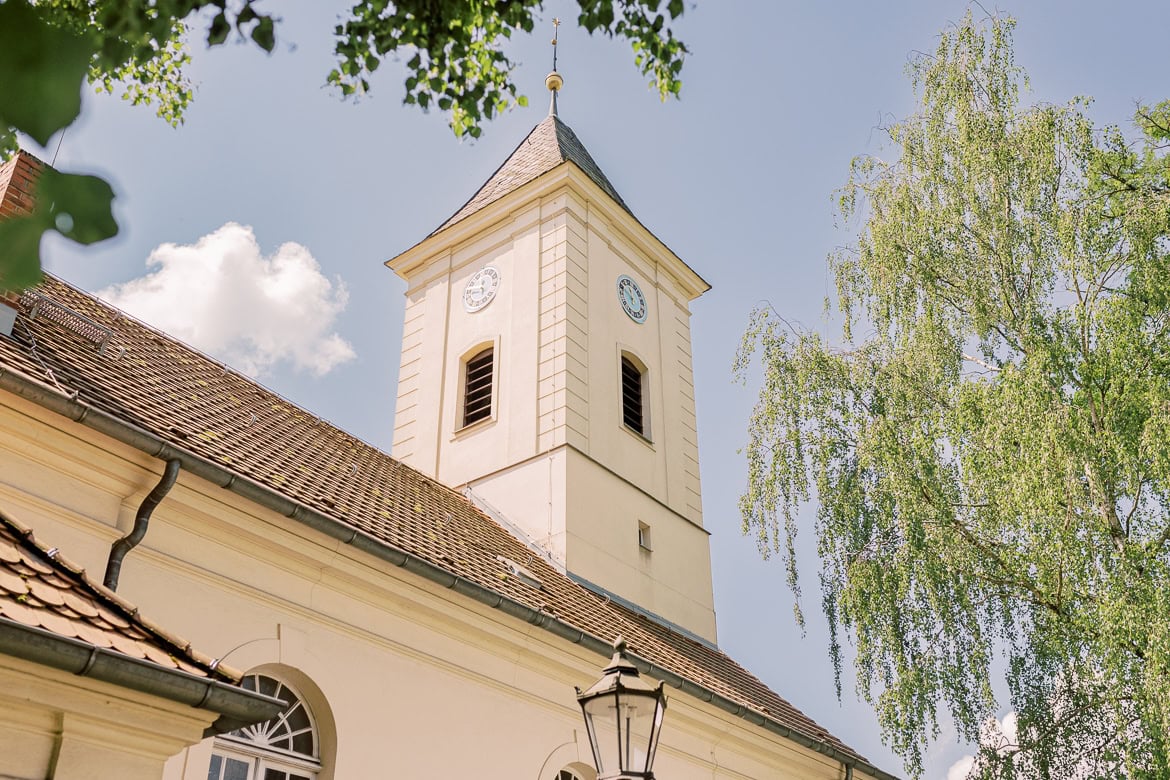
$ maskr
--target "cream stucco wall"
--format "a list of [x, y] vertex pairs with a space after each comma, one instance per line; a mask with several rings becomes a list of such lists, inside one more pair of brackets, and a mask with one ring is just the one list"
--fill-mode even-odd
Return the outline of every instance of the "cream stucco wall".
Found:
[[[238, 668], [272, 670], [298, 683], [322, 725], [325, 739], [324, 778], [449, 777], [550, 780], [563, 765], [589, 759], [571, 686], [592, 682], [604, 660], [563, 639], [340, 544], [185, 472], [154, 514], [145, 542], [125, 559], [119, 593], [140, 606], [144, 615], [191, 640], [195, 646]], [[110, 543], [128, 527], [133, 511], [161, 474], [160, 462], [15, 397], [0, 393], [0, 504], [94, 574], [103, 570]], [[721, 778], [843, 778], [841, 765], [678, 691], [672, 695], [657, 766], [662, 776], [678, 780]], [[0, 730], [8, 740], [14, 728], [41, 735], [13, 748], [25, 763], [18, 777], [44, 777], [37, 763], [54, 726], [44, 714], [14, 717], [11, 709], [0, 717]], [[174, 756], [166, 765], [166, 780], [205, 780], [210, 746], [204, 743]], [[118, 734], [101, 732], [93, 751], [121, 743]], [[102, 769], [88, 777], [138, 777]], [[19, 719], [41, 726], [12, 726]], [[210, 718], [191, 709], [189, 718]]]
[[167, 759], [186, 746], [201, 740], [204, 730], [215, 720], [216, 714], [0, 654], [0, 777], [34, 780], [94, 780], [98, 778], [118, 778], [122, 780], [158, 780]]
[[[708, 542], [703, 531], [688, 303], [706, 288], [691, 271], [573, 165], [565, 164], [467, 220], [427, 240], [390, 264], [409, 282], [393, 455], [451, 486], [468, 486], [570, 571], [714, 643], [716, 636]], [[493, 416], [461, 430], [462, 364], [486, 344], [497, 348]], [[625, 352], [645, 368], [645, 438], [622, 425], [619, 361]], [[471, 275], [488, 264], [498, 268], [502, 281], [494, 301], [476, 313], [465, 312], [460, 296]], [[620, 309], [615, 282], [624, 273], [634, 278], [648, 299], [646, 322], [637, 324]], [[638, 522], [651, 526], [655, 550], [647, 555], [638, 545]]]

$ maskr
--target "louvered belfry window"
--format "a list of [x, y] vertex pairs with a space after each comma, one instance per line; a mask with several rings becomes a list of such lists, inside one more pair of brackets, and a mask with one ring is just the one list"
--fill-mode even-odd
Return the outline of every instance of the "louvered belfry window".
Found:
[[493, 359], [494, 355], [493, 348], [489, 347], [469, 359], [466, 364], [466, 372], [463, 419], [463, 427], [491, 416], [492, 399]]
[[626, 426], [640, 435], [645, 436], [643, 401], [642, 373], [634, 363], [627, 357], [623, 355], [621, 359], [621, 370], [623, 421]]

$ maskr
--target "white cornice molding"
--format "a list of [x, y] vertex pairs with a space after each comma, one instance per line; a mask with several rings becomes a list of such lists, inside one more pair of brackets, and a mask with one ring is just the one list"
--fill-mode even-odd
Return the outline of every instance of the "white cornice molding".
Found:
[[617, 233], [647, 259], [670, 274], [690, 301], [711, 289], [710, 285], [645, 226], [617, 203], [574, 163], [566, 161], [494, 202], [449, 227], [429, 236], [385, 263], [406, 281], [419, 269], [444, 252], [452, 252], [477, 239], [498, 224], [531, 207], [532, 203], [553, 195], [558, 188], [566, 187], [586, 202], [591, 218], [595, 211], [604, 221], [609, 229]]

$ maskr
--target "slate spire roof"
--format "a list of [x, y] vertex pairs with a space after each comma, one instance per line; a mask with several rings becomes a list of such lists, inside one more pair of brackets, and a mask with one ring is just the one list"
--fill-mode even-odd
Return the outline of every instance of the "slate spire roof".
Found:
[[430, 235], [434, 235], [473, 214], [547, 172], [567, 162], [573, 163], [619, 205], [633, 216], [632, 212], [570, 127], [555, 114], [551, 114], [538, 124], [470, 200]]

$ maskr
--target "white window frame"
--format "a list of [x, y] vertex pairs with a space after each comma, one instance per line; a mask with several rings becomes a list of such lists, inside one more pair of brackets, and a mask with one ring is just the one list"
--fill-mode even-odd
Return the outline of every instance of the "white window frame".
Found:
[[[216, 736], [211, 755], [249, 763], [247, 780], [264, 780], [264, 773], [269, 769], [290, 773], [313, 780], [317, 780], [321, 767], [320, 757], [321, 737], [316, 718], [305, 698], [297, 688], [285, 680], [270, 673], [259, 671], [248, 673], [245, 677], [260, 676], [275, 680], [295, 697], [303, 709], [313, 736], [313, 757], [278, 748], [262, 745], [232, 733]], [[219, 780], [210, 776], [210, 767], [209, 763], [209, 780]]]
[[[455, 387], [454, 436], [458, 437], [466, 432], [474, 431], [491, 424], [497, 420], [499, 412], [501, 385], [501, 340], [498, 336], [493, 339], [479, 341], [461, 353], [458, 363], [458, 383]], [[466, 387], [468, 362], [488, 349], [492, 350], [492, 378], [490, 410], [488, 415], [465, 425], [464, 420], [466, 405]]]
[[[652, 443], [652, 420], [650, 410], [650, 374], [649, 367], [638, 355], [628, 348], [619, 345], [617, 368], [617, 380], [619, 411], [619, 426], [623, 429], [648, 443]], [[623, 360], [627, 360], [639, 372], [640, 382], [640, 398], [642, 430], [638, 431], [625, 423], [625, 405], [626, 399], [624, 383], [624, 371]]]

